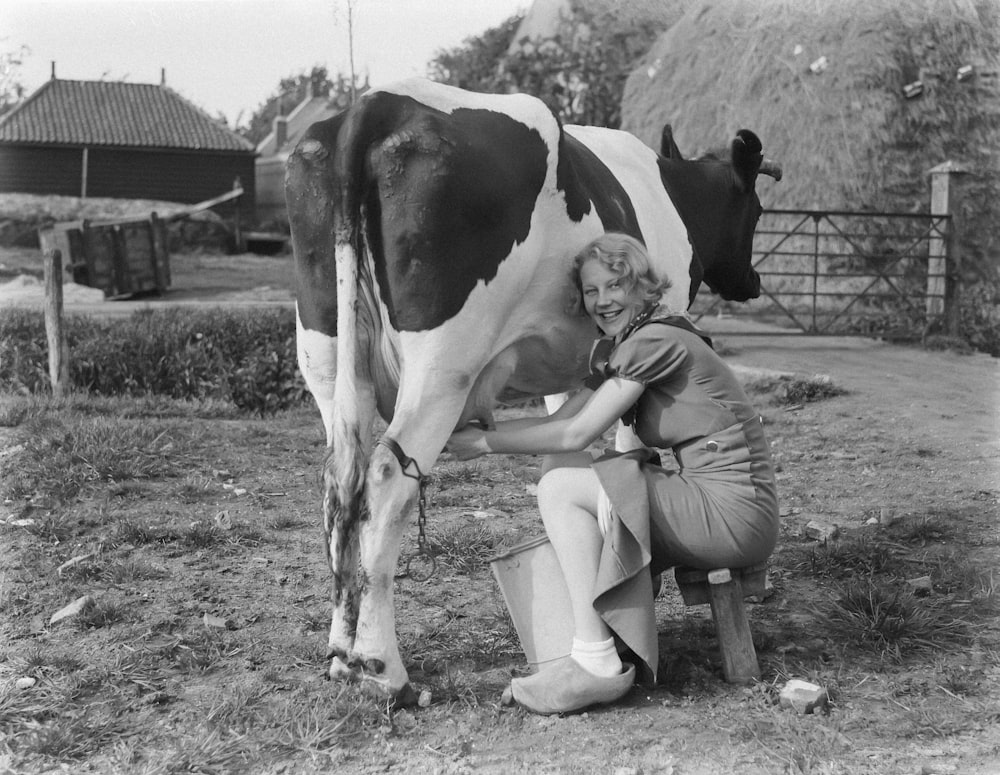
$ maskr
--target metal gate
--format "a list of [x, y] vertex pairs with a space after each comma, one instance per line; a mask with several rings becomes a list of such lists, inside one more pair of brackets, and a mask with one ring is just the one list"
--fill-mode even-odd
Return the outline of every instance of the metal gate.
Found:
[[761, 278], [761, 298], [744, 303], [726, 302], [702, 288], [690, 310], [693, 319], [715, 332], [733, 335], [760, 333], [760, 328], [746, 325], [750, 320], [769, 324], [767, 333], [786, 334], [882, 336], [903, 339], [918, 339], [931, 329], [952, 330], [956, 315], [954, 274], [951, 258], [951, 217], [947, 215], [800, 210], [764, 210], [755, 233], [753, 263]]

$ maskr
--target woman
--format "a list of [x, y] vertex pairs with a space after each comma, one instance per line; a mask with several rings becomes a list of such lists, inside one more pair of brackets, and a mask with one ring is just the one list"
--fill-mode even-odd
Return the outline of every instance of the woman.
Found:
[[[643, 245], [628, 235], [609, 233], [589, 244], [574, 260], [573, 276], [584, 311], [603, 333], [591, 355], [591, 373], [584, 387], [551, 416], [498, 423], [493, 431], [469, 426], [453, 434], [447, 448], [462, 461], [493, 453], [549, 454], [537, 491], [542, 520], [568, 585], [575, 624], [570, 658], [510, 684], [515, 701], [538, 714], [568, 712], [622, 698], [635, 681], [635, 667], [622, 663], [615, 644], [615, 635], [638, 657], [640, 669], [654, 680], [658, 657], [650, 576], [676, 564], [703, 568], [742, 567], [764, 561], [774, 549], [779, 526], [773, 469], [761, 421], [731, 370], [684, 316], [674, 315], [658, 304], [666, 284], [655, 277]], [[594, 457], [583, 451], [621, 417], [647, 448]], [[654, 449], [672, 450], [680, 470], [664, 470]]]

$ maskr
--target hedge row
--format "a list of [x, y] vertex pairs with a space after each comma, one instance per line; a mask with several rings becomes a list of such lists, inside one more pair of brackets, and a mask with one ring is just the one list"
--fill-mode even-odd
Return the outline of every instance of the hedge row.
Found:
[[[308, 394], [297, 368], [294, 313], [289, 310], [186, 310], [172, 308], [161, 311], [140, 311], [126, 318], [104, 319], [87, 316], [68, 316], [65, 323], [70, 354], [70, 379], [74, 389], [98, 395], [160, 395], [185, 399], [220, 399], [230, 401], [244, 411], [266, 415], [304, 400]], [[44, 318], [42, 312], [14, 309], [0, 314], [0, 391], [27, 394], [40, 394], [50, 391]]]

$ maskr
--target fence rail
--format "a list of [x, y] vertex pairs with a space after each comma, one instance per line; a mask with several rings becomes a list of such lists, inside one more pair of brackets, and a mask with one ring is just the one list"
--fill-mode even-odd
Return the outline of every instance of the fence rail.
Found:
[[761, 277], [761, 298], [742, 304], [728, 303], [702, 289], [690, 310], [696, 322], [712, 314], [733, 319], [733, 326], [713, 325], [713, 331], [730, 334], [748, 333], [738, 324], [741, 318], [765, 319], [783, 326], [788, 334], [890, 336], [901, 338], [919, 338], [934, 326], [949, 331], [956, 300], [955, 274], [951, 259], [951, 217], [947, 215], [775, 209], [764, 211], [755, 235], [753, 263]]

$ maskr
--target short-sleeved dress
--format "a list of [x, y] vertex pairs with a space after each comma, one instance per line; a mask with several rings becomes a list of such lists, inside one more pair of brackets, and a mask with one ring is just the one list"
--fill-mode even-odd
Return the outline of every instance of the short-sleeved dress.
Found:
[[706, 568], [743, 567], [765, 561], [773, 551], [778, 536], [778, 507], [773, 467], [760, 415], [755, 411], [735, 375], [687, 320], [657, 309], [618, 341], [602, 340], [612, 348], [606, 358], [592, 358], [592, 372], [585, 385], [595, 390], [605, 379], [617, 377], [645, 384], [644, 392], [624, 419], [648, 448], [673, 451], [680, 470], [664, 469], [648, 449], [602, 455], [592, 465], [612, 505], [612, 522], [605, 539], [594, 595], [594, 606], [622, 641], [645, 663], [643, 673], [655, 677], [658, 654], [650, 575], [676, 565]]

